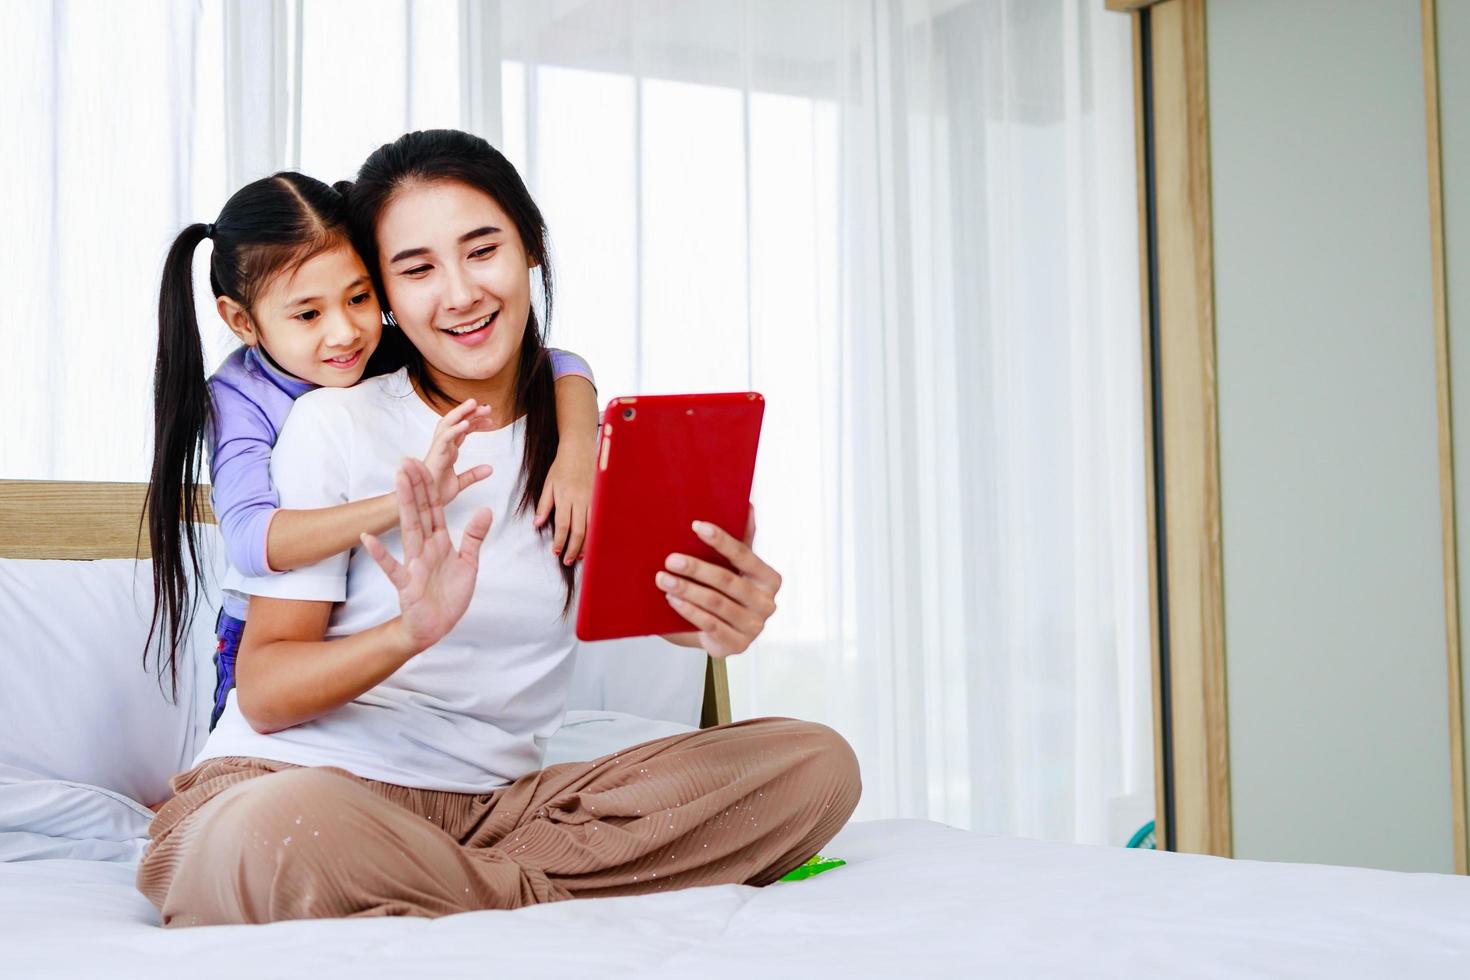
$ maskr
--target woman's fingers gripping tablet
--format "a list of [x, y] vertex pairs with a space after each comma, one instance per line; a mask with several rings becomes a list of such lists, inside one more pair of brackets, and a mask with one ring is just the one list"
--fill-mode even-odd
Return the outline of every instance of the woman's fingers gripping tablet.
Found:
[[755, 636], [744, 634], [706, 610], [670, 594], [668, 600], [671, 606], [697, 630], [701, 647], [712, 656], [719, 658], [736, 655], [745, 652]]
[[[722, 592], [664, 572], [656, 574], [656, 582], [669, 598], [678, 600], [702, 610], [741, 633], [754, 637], [763, 629], [764, 619], [753, 610], [742, 605]], [[678, 609], [678, 603], [671, 603]]]
[[748, 547], [754, 530], [752, 513], [743, 542], [708, 522], [694, 522], [695, 532], [733, 565], [735, 571], [686, 555], [670, 555], [666, 562], [667, 572], [658, 573], [657, 584], [666, 594], [672, 606], [701, 632], [701, 644], [714, 656], [725, 656], [743, 652], [763, 630], [766, 622], [776, 609], [775, 596], [781, 586], [781, 576]]
[[782, 579], [779, 573], [756, 554], [749, 545], [755, 534], [754, 513], [752, 507], [747, 529], [747, 541], [738, 540], [720, 528], [708, 522], [696, 521], [692, 524], [694, 531], [732, 564], [742, 577], [749, 580], [754, 586], [773, 597], [781, 587]]

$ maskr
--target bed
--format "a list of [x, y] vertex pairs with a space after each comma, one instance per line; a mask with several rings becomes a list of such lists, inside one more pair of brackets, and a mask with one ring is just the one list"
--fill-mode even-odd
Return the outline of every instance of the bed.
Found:
[[[984, 836], [924, 820], [852, 822], [826, 850], [849, 863], [816, 878], [759, 889], [730, 885], [627, 898], [574, 901], [508, 912], [484, 911], [436, 919], [336, 920], [164, 931], [131, 882], [150, 814], [142, 805], [197, 751], [208, 701], [211, 611], [200, 614], [186, 683], [170, 703], [128, 650], [142, 617], [135, 611], [147, 567], [122, 558], [136, 546], [137, 486], [0, 483], [0, 928], [0, 977], [398, 977], [450, 971], [503, 976], [852, 976], [1470, 976], [1470, 880], [1454, 876], [1256, 862]], [[584, 757], [719, 719], [729, 709], [722, 676], [683, 651], [635, 643], [580, 653], [571, 713], [548, 747], [548, 762]]]

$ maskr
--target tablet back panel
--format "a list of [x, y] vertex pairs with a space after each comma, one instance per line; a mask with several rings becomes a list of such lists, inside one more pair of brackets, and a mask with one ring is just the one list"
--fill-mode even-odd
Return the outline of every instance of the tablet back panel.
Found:
[[671, 608], [653, 579], [670, 553], [680, 552], [730, 567], [728, 563], [692, 532], [693, 520], [708, 520], [739, 538], [745, 531], [764, 401], [757, 392], [615, 398], [605, 409], [581, 583], [576, 633], [582, 641], [687, 631], [694, 628]]

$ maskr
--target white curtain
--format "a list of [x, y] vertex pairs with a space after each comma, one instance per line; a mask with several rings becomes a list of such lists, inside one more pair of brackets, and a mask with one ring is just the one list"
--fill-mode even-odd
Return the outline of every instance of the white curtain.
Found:
[[0, 478], [146, 480], [151, 420], [150, 389], [161, 259], [174, 234], [197, 215], [218, 211], [225, 185], [219, 6], [97, 3], [84, 0], [0, 0], [0, 31], [7, 53], [0, 60], [0, 183], [4, 196], [0, 226], [0, 349], [5, 352], [7, 381], [0, 389]]
[[[992, 832], [1119, 844], [1152, 813], [1152, 785], [1136, 222], [1129, 21], [1092, 0], [745, 0], [498, 2], [491, 0], [272, 0], [247, 46], [236, 8], [207, 4], [162, 8], [175, 38], [183, 10], [193, 26], [196, 101], [204, 52], [220, 46], [266, 70], [270, 94], [245, 92], [233, 66], [217, 102], [178, 108], [195, 125], [161, 137], [176, 158], [231, 104], [232, 135], [262, 124], [272, 131], [231, 145], [280, 147], [275, 162], [253, 168], [231, 152], [230, 174], [294, 164], [327, 180], [347, 176], [370, 149], [410, 127], [457, 124], [482, 132], [516, 161], [549, 219], [560, 286], [552, 341], [590, 358], [602, 393], [758, 388], [769, 401], [755, 492], [761, 551], [787, 576], [779, 613], [754, 651], [730, 663], [736, 715], [790, 714], [828, 722], [851, 740], [864, 766], [863, 816], [919, 816]], [[143, 371], [103, 375], [68, 362], [63, 344], [44, 363], [49, 383], [128, 403], [127, 413], [69, 417], [56, 431], [86, 448], [108, 441], [133, 447], [101, 463], [37, 453], [38, 436], [14, 451], [8, 423], [3, 476], [140, 479]], [[55, 264], [43, 288], [21, 287], [38, 309], [66, 295], [59, 334], [108, 338], [107, 350], [151, 351], [150, 290], [161, 250], [154, 250], [106, 304]], [[156, 172], [150, 190], [176, 203], [152, 222], [164, 231], [218, 208], [182, 213], [172, 171]], [[119, 224], [104, 253], [146, 252], [147, 236]], [[67, 118], [72, 103], [43, 100], [35, 130], [52, 153], [51, 113]], [[170, 104], [187, 84], [128, 93], [129, 100]], [[71, 238], [73, 226], [37, 213], [38, 238]], [[39, 386], [25, 403], [56, 411], [50, 387]], [[92, 186], [117, 193], [113, 172], [97, 171]], [[1, 307], [11, 352], [22, 336]], [[269, 123], [241, 123], [246, 105]]]
[[1085, 1], [629, 3], [501, 5], [504, 76], [503, 142], [549, 213], [563, 279], [556, 336], [596, 364], [604, 393], [755, 386], [769, 401], [756, 493], [761, 549], [787, 576], [781, 612], [754, 654], [730, 662], [737, 715], [786, 713], [828, 721], [854, 742], [865, 771], [864, 816], [923, 816], [988, 831], [1121, 843], [1152, 813], [1152, 782], [1131, 56], [1128, 20]]

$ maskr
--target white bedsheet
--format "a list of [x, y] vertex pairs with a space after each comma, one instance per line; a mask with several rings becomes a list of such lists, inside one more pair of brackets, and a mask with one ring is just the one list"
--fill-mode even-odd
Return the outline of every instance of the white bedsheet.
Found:
[[54, 860], [0, 864], [0, 976], [12, 978], [93, 976], [247, 978], [298, 976], [368, 980], [449, 973], [500, 978], [643, 976], [716, 978], [931, 976], [1378, 976], [1387, 977], [1470, 976], [1470, 879], [1333, 867], [1262, 863], [980, 836], [924, 821], [879, 821], [849, 825], [824, 852], [846, 858], [850, 865], [809, 880], [763, 888], [724, 886], [629, 898], [574, 901], [508, 912], [477, 912], [437, 919], [342, 920], [163, 931], [150, 905], [133, 890], [127, 864]]

